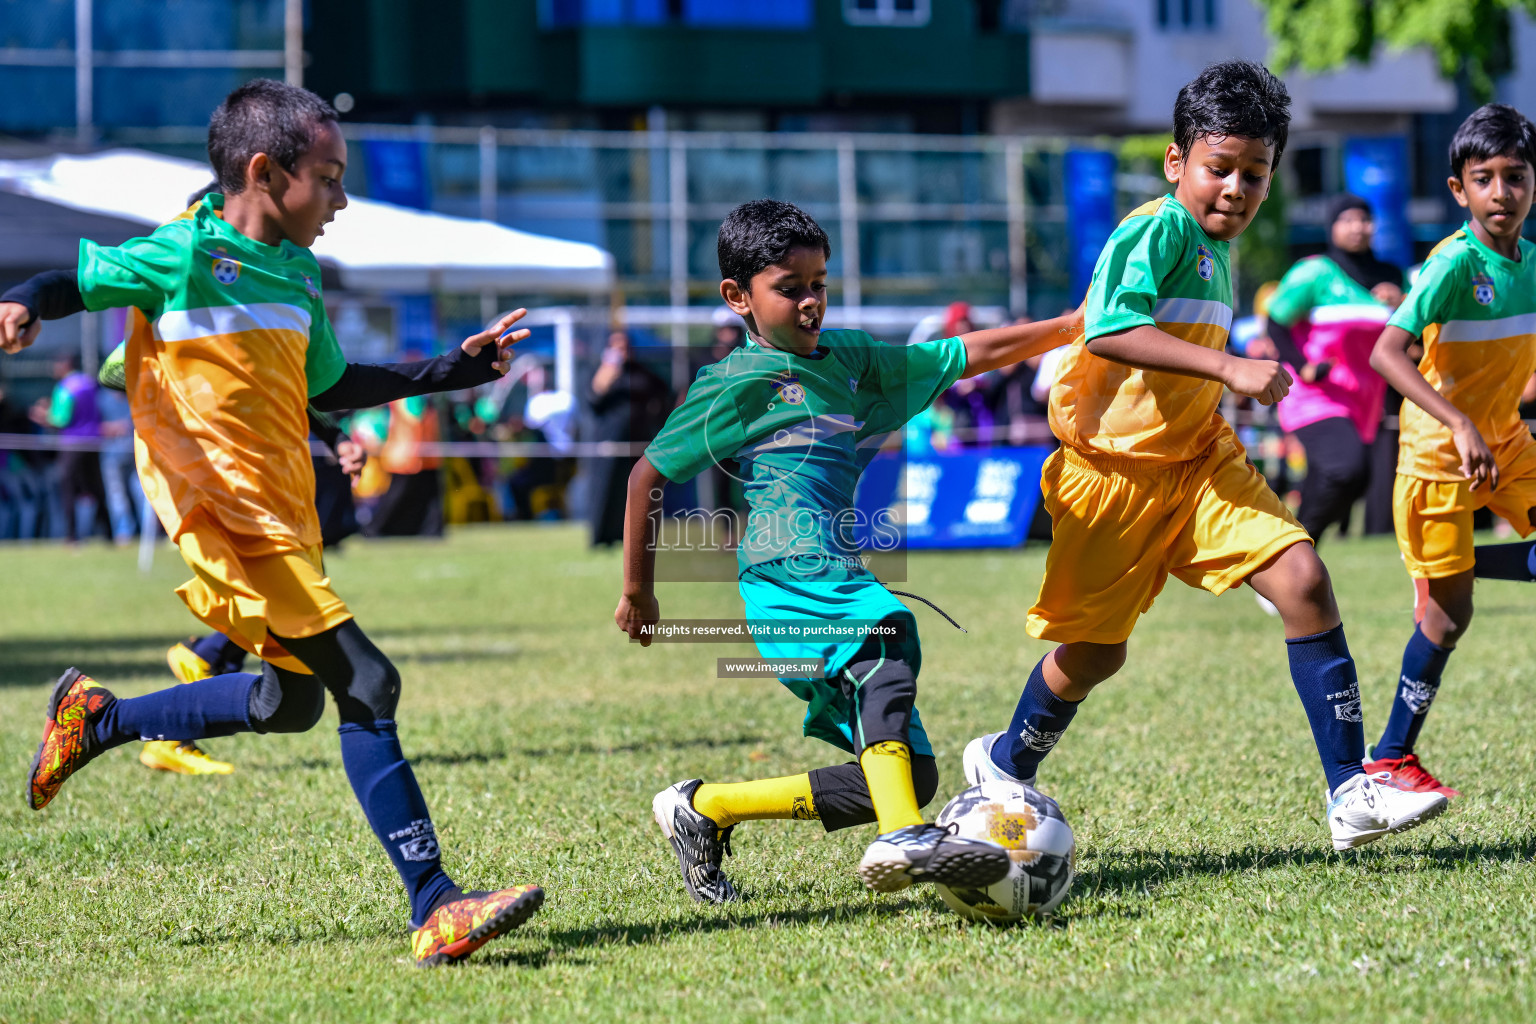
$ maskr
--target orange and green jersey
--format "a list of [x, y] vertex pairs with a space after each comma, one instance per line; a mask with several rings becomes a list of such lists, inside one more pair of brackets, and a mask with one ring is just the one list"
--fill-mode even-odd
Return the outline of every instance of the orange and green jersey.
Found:
[[[1424, 352], [1418, 370], [1440, 394], [1471, 419], [1501, 466], [1507, 466], [1517, 453], [1532, 442], [1530, 432], [1518, 415], [1521, 392], [1536, 368], [1536, 246], [1522, 239], [1519, 244], [1520, 260], [1511, 260], [1489, 249], [1466, 226], [1438, 244], [1424, 265], [1409, 295], [1388, 322], [1423, 339]], [[1450, 429], [1409, 401], [1402, 407], [1398, 473], [1419, 479], [1446, 482], [1464, 480]]]
[[1111, 235], [1097, 263], [1086, 301], [1084, 335], [1071, 346], [1050, 396], [1050, 423], [1060, 441], [1086, 453], [1168, 463], [1194, 459], [1229, 427], [1217, 412], [1222, 384], [1185, 375], [1139, 369], [1093, 355], [1085, 346], [1092, 339], [1146, 324], [1189, 342], [1219, 351], [1226, 347], [1232, 316], [1232, 287], [1227, 243], [1211, 239], [1182, 205], [1169, 195], [1143, 205], [1126, 217]]
[[325, 312], [319, 288], [320, 270], [310, 251], [287, 242], [272, 247], [241, 234], [222, 220], [223, 196], [214, 193], [149, 235], [109, 248], [82, 239], [77, 281], [87, 309], [130, 308], [126, 366], [139, 472], [147, 494], [170, 535], [177, 539], [194, 512], [239, 541], [242, 551], [271, 554], [307, 549], [320, 543], [306, 411], [308, 398], [335, 385], [346, 365]]

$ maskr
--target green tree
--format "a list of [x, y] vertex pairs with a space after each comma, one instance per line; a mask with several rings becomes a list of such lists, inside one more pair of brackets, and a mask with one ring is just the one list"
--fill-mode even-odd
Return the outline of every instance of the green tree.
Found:
[[1518, 7], [1536, 15], [1536, 0], [1256, 0], [1267, 13], [1268, 31], [1275, 42], [1274, 61], [1279, 68], [1299, 67], [1316, 72], [1334, 69], [1350, 61], [1367, 62], [1380, 44], [1396, 50], [1424, 46], [1431, 48], [1446, 79], [1464, 75], [1469, 89], [1480, 102], [1492, 96], [1494, 80], [1511, 69], [1509, 12]]

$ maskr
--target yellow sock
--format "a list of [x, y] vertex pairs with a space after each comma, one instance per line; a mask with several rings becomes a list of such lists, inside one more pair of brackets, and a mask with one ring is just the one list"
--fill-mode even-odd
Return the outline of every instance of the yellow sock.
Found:
[[695, 809], [715, 821], [719, 828], [724, 829], [744, 820], [780, 819], [819, 820], [819, 814], [815, 807], [808, 773], [800, 775], [735, 783], [700, 785], [693, 795], [692, 802]]
[[883, 834], [900, 828], [924, 823], [916, 798], [912, 776], [910, 746], [896, 741], [883, 741], [865, 748], [859, 759], [877, 816], [879, 832]]

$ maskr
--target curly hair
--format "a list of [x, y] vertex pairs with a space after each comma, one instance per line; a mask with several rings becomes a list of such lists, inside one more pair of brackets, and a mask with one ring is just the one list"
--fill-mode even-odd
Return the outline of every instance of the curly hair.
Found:
[[1284, 84], [1262, 64], [1244, 60], [1230, 60], [1211, 64], [1178, 92], [1173, 117], [1174, 137], [1181, 153], [1187, 156], [1196, 140], [1209, 137], [1242, 137], [1258, 139], [1275, 147], [1274, 160], [1276, 164], [1286, 145], [1290, 120], [1290, 96]]

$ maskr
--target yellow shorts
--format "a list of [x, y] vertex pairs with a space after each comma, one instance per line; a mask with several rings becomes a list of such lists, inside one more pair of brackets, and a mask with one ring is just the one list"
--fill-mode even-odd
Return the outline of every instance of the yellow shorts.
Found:
[[1509, 522], [1522, 537], [1531, 535], [1530, 510], [1536, 507], [1536, 439], [1522, 447], [1507, 465], [1501, 465], [1498, 490], [1490, 492], [1486, 485], [1473, 491], [1468, 481], [1433, 481], [1397, 474], [1394, 486], [1394, 525], [1399, 546], [1411, 577], [1418, 579], [1446, 578], [1474, 569], [1473, 512], [1485, 506]]
[[1149, 610], [1170, 575], [1217, 595], [1237, 585], [1285, 549], [1311, 539], [1259, 472], [1247, 463], [1244, 449], [1230, 434], [1219, 439], [1199, 457], [1185, 462], [1152, 464], [1124, 458], [1090, 456], [1065, 445], [1047, 461], [1041, 474], [1045, 506], [1052, 518], [1053, 533], [1039, 598], [1027, 617], [1027, 632], [1033, 637], [1059, 642], [1120, 643], [1129, 637], [1139, 616]]
[[178, 541], [179, 551], [195, 576], [175, 591], [197, 618], [261, 659], [287, 669], [306, 673], [310, 670], [281, 647], [274, 637], [302, 638], [316, 635], [352, 619], [352, 614], [333, 589], [323, 569], [320, 546], [303, 551], [272, 552], [261, 539], [232, 536], [208, 518], [195, 513], [185, 521]]

